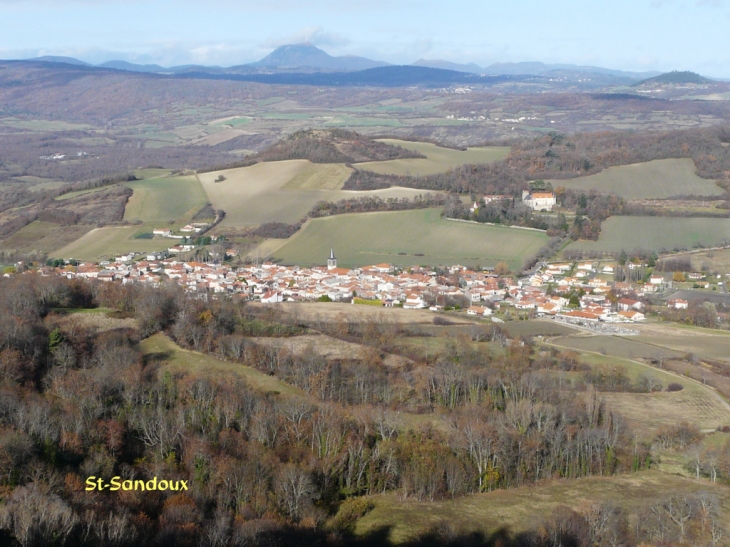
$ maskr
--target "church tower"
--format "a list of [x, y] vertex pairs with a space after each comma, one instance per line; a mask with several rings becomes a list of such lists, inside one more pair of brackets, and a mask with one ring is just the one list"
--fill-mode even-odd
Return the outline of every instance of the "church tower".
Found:
[[327, 261], [327, 266], [328, 270], [331, 270], [337, 267], [337, 260], [334, 255], [333, 249], [331, 249], [330, 256]]

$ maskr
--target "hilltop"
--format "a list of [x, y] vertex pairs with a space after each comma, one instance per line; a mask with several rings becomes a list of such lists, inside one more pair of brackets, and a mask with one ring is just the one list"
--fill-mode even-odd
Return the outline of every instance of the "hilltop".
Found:
[[650, 84], [702, 84], [713, 83], [713, 80], [704, 77], [696, 73], [689, 71], [672, 71], [660, 75], [637, 82], [634, 86], [638, 86]]
[[332, 130], [307, 130], [299, 131], [255, 154], [248, 156], [244, 160], [222, 167], [218, 166], [198, 170], [198, 173], [248, 166], [263, 162], [305, 159], [315, 163], [339, 163], [350, 164], [360, 162], [381, 161], [410, 158], [425, 158], [424, 154], [398, 146], [377, 141], [352, 131], [334, 129]]

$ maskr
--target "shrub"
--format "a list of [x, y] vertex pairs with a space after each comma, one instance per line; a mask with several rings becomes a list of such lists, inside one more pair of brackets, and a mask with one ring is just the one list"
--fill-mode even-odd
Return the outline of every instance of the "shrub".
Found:
[[683, 390], [683, 385], [674, 381], [667, 386], [667, 391], [671, 392], [675, 392]]

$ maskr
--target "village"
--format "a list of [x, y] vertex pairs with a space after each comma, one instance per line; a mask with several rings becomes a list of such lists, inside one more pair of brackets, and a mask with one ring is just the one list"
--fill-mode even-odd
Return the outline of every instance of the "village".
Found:
[[[489, 318], [494, 322], [531, 317], [544, 317], [588, 328], [610, 331], [608, 324], [640, 322], [646, 320], [644, 298], [672, 289], [671, 275], [651, 274], [644, 283], [613, 282], [614, 264], [604, 262], [574, 262], [540, 263], [528, 276], [518, 277], [490, 268], [478, 270], [459, 265], [436, 269], [420, 267], [400, 269], [386, 263], [354, 268], [340, 268], [333, 249], [323, 266], [306, 267], [286, 266], [270, 262], [233, 266], [230, 261], [235, 251], [229, 250], [226, 256], [230, 262], [199, 262], [166, 257], [166, 253], [127, 254], [106, 262], [69, 264], [58, 267], [42, 267], [37, 271], [44, 276], [58, 275], [71, 279], [94, 279], [105, 282], [138, 283], [157, 287], [164, 283], [175, 283], [202, 298], [215, 298], [223, 295], [270, 304], [305, 301], [340, 302], [412, 309], [428, 309], [435, 312], [457, 310], [476, 317]], [[670, 309], [685, 309], [690, 305], [686, 299], [674, 298], [665, 302]]]

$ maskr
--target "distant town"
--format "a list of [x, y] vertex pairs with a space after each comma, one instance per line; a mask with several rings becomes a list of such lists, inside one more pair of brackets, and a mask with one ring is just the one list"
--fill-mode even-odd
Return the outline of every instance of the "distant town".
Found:
[[[333, 249], [325, 265], [312, 267], [286, 266], [270, 262], [235, 266], [227, 262], [203, 262], [171, 258], [168, 251], [145, 254], [131, 253], [99, 263], [69, 261], [55, 267], [45, 266], [33, 271], [43, 276], [62, 276], [68, 279], [84, 279], [125, 284], [136, 283], [157, 287], [164, 283], [177, 283], [187, 292], [213, 298], [225, 295], [266, 304], [307, 301], [340, 302], [412, 309], [428, 309], [435, 312], [457, 310], [476, 317], [489, 318], [495, 322], [503, 322], [500, 316], [512, 319], [544, 317], [594, 329], [600, 324], [641, 322], [646, 319], [646, 298], [660, 294], [675, 293], [672, 273], [654, 273], [637, 283], [613, 281], [616, 264], [604, 261], [540, 263], [527, 276], [517, 277], [499, 268], [474, 269], [460, 265], [437, 268], [398, 268], [386, 263], [350, 268], [339, 267]], [[662, 300], [666, 310], [687, 310], [690, 303], [686, 298], [668, 296]], [[705, 273], [687, 273], [687, 278], [699, 288], [710, 288]], [[238, 254], [230, 248], [225, 255], [229, 261]], [[646, 266], [641, 264], [627, 264], [629, 270]], [[184, 244], [169, 251], [184, 251]], [[189, 232], [199, 229], [199, 225], [190, 225]], [[619, 329], [616, 333], [629, 334], [633, 332]], [[601, 332], [612, 332], [602, 327]]]

